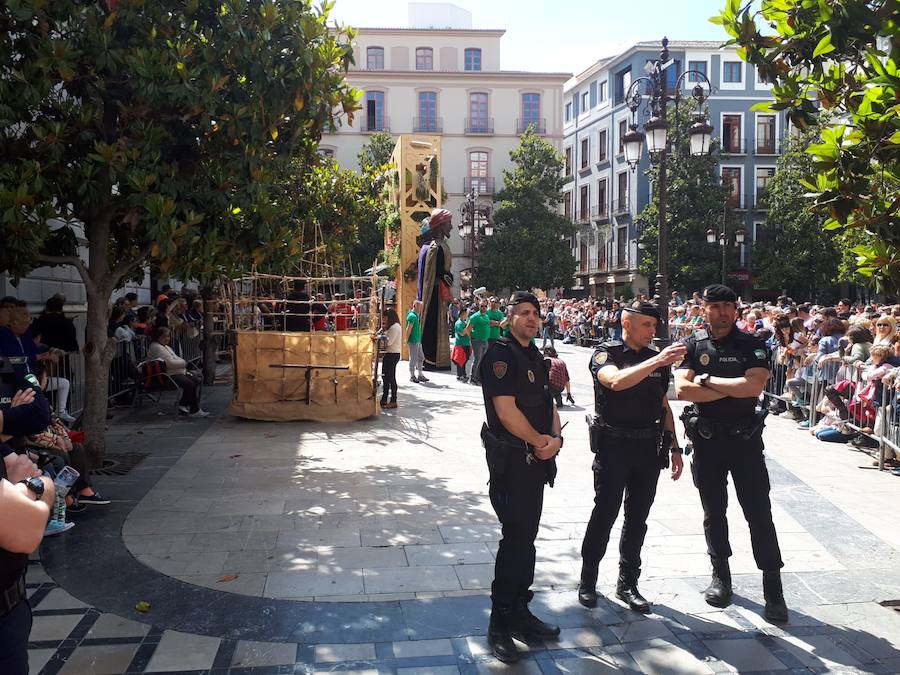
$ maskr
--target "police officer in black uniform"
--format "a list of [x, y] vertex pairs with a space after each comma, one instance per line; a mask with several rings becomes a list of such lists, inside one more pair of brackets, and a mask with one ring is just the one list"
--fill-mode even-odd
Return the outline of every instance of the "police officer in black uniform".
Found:
[[556, 639], [561, 629], [537, 619], [529, 610], [535, 563], [535, 542], [542, 510], [544, 484], [552, 485], [556, 474], [555, 457], [564, 443], [560, 433], [560, 422], [549, 387], [549, 370], [541, 353], [531, 341], [541, 326], [539, 301], [532, 293], [516, 292], [511, 299], [509, 317], [510, 334], [493, 342], [479, 365], [487, 418], [482, 433], [490, 475], [490, 500], [502, 526], [502, 536], [497, 554], [491, 594], [492, 606], [488, 638], [495, 657], [504, 662], [516, 662], [520, 657], [511, 635], [537, 639]]
[[645, 301], [637, 301], [623, 308], [623, 340], [607, 340], [599, 345], [590, 361], [595, 393], [595, 414], [590, 426], [591, 449], [595, 454], [592, 468], [594, 472], [595, 503], [582, 546], [583, 563], [578, 593], [579, 602], [586, 607], [595, 607], [597, 603], [596, 585], [599, 564], [606, 551], [611, 529], [618, 515], [624, 496], [625, 516], [620, 545], [620, 557], [616, 596], [634, 611], [649, 613], [651, 604], [640, 594], [637, 585], [641, 563], [640, 552], [647, 529], [646, 520], [655, 496], [660, 469], [668, 466], [671, 452], [672, 479], [678, 480], [682, 470], [681, 452], [674, 434], [674, 421], [667, 399], [671, 365], [680, 361], [685, 353], [684, 345], [672, 345], [661, 351], [651, 344], [660, 318], [656, 307]]
[[783, 564], [772, 518], [769, 494], [770, 484], [763, 453], [762, 430], [766, 412], [756, 412], [757, 402], [769, 376], [769, 355], [763, 341], [739, 330], [735, 325], [737, 297], [733, 290], [724, 285], [714, 284], [705, 288], [702, 294], [706, 326], [683, 341], [688, 350], [683, 363], [674, 375], [678, 399], [695, 403], [682, 414], [686, 432], [695, 449], [691, 470], [704, 509], [704, 530], [713, 570], [711, 583], [704, 592], [706, 602], [717, 607], [727, 606], [733, 594], [728, 559], [732, 553], [728, 539], [727, 506], [727, 476], [731, 473], [738, 499], [748, 522], [755, 561], [763, 576], [766, 619], [775, 622], [788, 621], [788, 612], [783, 595], [780, 573]]
[[47, 427], [50, 421], [49, 404], [41, 393], [36, 379], [30, 375], [24, 380], [18, 380], [10, 363], [0, 355], [0, 453], [3, 459], [0, 463], [0, 584], [0, 672], [4, 675], [25, 675], [29, 672], [27, 647], [32, 621], [31, 609], [26, 598], [25, 578], [28, 556], [40, 543], [55, 495], [52, 480], [42, 476], [33, 461], [26, 455], [16, 454], [6, 442], [13, 437], [38, 433]]

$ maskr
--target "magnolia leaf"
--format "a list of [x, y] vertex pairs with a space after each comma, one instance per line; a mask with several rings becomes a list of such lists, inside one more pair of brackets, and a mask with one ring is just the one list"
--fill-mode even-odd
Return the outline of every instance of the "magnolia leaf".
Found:
[[815, 58], [831, 52], [836, 49], [832, 43], [830, 31], [824, 35], [824, 36], [818, 43], [815, 48], [813, 54], [813, 58]]

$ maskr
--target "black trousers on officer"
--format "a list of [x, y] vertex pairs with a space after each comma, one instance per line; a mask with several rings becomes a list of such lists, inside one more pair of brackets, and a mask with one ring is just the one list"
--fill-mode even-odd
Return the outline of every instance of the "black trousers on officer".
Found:
[[30, 606], [27, 599], [23, 599], [11, 610], [0, 618], [0, 672], [4, 675], [28, 675], [29, 671], [28, 662], [28, 641], [33, 619]]
[[627, 439], [616, 438], [611, 441], [610, 446], [602, 449], [595, 460], [594, 471], [595, 504], [587, 528], [581, 551], [584, 562], [590, 565], [597, 564], [605, 555], [612, 527], [617, 517], [624, 498], [625, 513], [624, 522], [619, 548], [621, 569], [630, 574], [638, 575], [641, 564], [640, 552], [647, 531], [646, 520], [655, 497], [660, 471], [657, 454], [657, 439]]
[[758, 435], [748, 441], [737, 437], [714, 437], [708, 441], [698, 437], [694, 443], [694, 457], [691, 467], [694, 484], [698, 488], [704, 513], [704, 530], [709, 554], [712, 559], [727, 560], [732, 554], [729, 540], [726, 513], [728, 499], [727, 484], [729, 471], [733, 479], [737, 496], [750, 530], [752, 549], [757, 567], [764, 571], [779, 571], [783, 565], [771, 511], [769, 475], [765, 464], [762, 439]]
[[534, 580], [535, 558], [536, 553], [534, 544], [538, 530], [542, 509], [544, 486], [547, 475], [544, 461], [536, 461], [527, 465], [524, 452], [520, 455], [510, 458], [507, 464], [506, 473], [499, 479], [492, 479], [489, 492], [492, 505], [502, 526], [502, 536], [496, 557], [494, 580], [492, 584], [491, 599], [494, 607], [513, 608], [520, 601], [529, 602], [533, 596], [530, 587]]

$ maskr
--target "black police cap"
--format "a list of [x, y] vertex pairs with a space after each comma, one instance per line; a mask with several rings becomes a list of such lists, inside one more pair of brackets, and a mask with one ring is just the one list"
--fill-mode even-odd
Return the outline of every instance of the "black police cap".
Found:
[[702, 294], [702, 299], [706, 302], [737, 302], [737, 294], [729, 287], [722, 284], [712, 284], [704, 287]]
[[652, 317], [659, 321], [660, 319], [660, 315], [658, 310], [655, 305], [648, 301], [642, 301], [638, 300], [631, 303], [624, 304], [623, 311]]
[[510, 305], [513, 306], [524, 303], [531, 303], [540, 313], [540, 304], [538, 298], [533, 293], [526, 291], [517, 291], [511, 296]]

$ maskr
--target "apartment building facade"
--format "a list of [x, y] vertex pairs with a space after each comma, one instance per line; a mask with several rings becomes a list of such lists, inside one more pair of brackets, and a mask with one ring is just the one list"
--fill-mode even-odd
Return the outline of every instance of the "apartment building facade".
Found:
[[[642, 252], [637, 245], [640, 234], [633, 218], [650, 202], [653, 187], [645, 174], [649, 166], [646, 150], [634, 172], [625, 161], [622, 139], [629, 129], [631, 114], [623, 100], [632, 81], [644, 75], [646, 62], [659, 58], [660, 45], [656, 42], [641, 42], [615, 57], [602, 59], [578, 75], [564, 92], [565, 213], [579, 226], [571, 245], [578, 264], [572, 291], [599, 297], [652, 293], [652, 282], [638, 272]], [[732, 211], [744, 224], [746, 239], [739, 252], [739, 266], [729, 271], [730, 280], [747, 297], [752, 296], [752, 247], [766, 235], [765, 191], [768, 180], [773, 176], [785, 133], [785, 115], [755, 112], [750, 109], [756, 102], [771, 100], [771, 86], [759, 79], [754, 68], [740, 59], [733, 48], [720, 48], [717, 41], [670, 41], [669, 50], [673, 64], [665, 71], [672, 91], [679, 76], [687, 70], [703, 71], [712, 83], [713, 93], [707, 102], [713, 133], [720, 140], [717, 174], [732, 189], [724, 207]], [[688, 97], [695, 82], [690, 74], [683, 84], [682, 94]]]
[[[387, 131], [396, 137], [402, 134], [440, 135], [443, 165], [440, 169], [446, 196], [445, 207], [454, 213], [454, 223], [459, 223], [461, 206], [469, 193], [477, 190], [479, 204], [491, 202], [503, 186], [502, 171], [512, 166], [509, 154], [519, 143], [520, 136], [530, 125], [561, 153], [562, 143], [563, 86], [572, 74], [505, 71], [500, 69], [500, 42], [504, 30], [472, 29], [466, 18], [449, 27], [359, 28], [354, 47], [355, 65], [347, 75], [348, 82], [362, 91], [362, 107], [350, 125], [345, 118], [339, 132], [323, 137], [319, 151], [336, 158], [343, 167], [358, 168], [357, 155], [373, 131]], [[454, 256], [455, 294], [471, 280], [474, 257], [471, 238], [463, 242], [455, 227], [449, 243]]]

